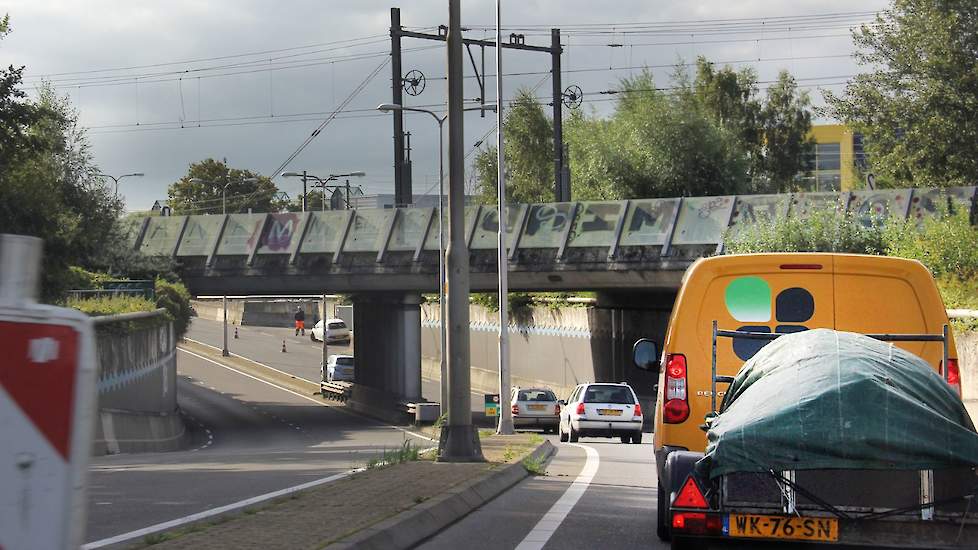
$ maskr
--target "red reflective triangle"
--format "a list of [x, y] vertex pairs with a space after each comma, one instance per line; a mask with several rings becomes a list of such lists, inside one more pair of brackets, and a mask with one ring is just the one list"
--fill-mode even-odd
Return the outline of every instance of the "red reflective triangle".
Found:
[[70, 326], [29, 323], [0, 322], [0, 347], [3, 351], [4, 358], [0, 363], [0, 385], [63, 458], [69, 461], [74, 392], [78, 364], [78, 333]]
[[684, 508], [695, 508], [704, 509], [708, 508], [708, 504], [703, 494], [698, 485], [692, 476], [687, 476], [686, 480], [677, 495], [672, 504], [673, 507]]

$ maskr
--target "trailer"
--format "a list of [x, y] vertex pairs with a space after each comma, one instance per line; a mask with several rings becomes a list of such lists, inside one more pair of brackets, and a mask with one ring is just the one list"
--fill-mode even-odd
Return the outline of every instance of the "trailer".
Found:
[[[891, 344], [900, 341], [943, 341], [946, 366], [948, 334], [946, 325], [942, 334], [860, 334], [823, 329], [787, 334], [757, 333], [720, 329], [713, 322], [712, 410], [702, 427], [709, 438], [706, 454], [679, 450], [668, 455], [664, 469], [672, 480], [683, 480], [669, 496], [668, 515], [674, 548], [694, 546], [705, 539], [788, 540], [835, 544], [919, 548], [978, 548], [978, 474], [978, 434], [960, 399], [944, 377], [918, 357]], [[772, 340], [733, 377], [717, 375], [716, 358], [717, 341], [722, 338]], [[727, 392], [719, 392], [719, 384], [728, 384]], [[724, 398], [719, 408], [715, 405], [720, 394]]]

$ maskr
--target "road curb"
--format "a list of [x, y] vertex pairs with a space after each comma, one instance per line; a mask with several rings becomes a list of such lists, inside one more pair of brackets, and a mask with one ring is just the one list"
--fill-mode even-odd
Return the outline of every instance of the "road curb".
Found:
[[[429, 538], [488, 502], [530, 475], [521, 461], [507, 466], [477, 480], [462, 484], [440, 495], [327, 546], [326, 550], [344, 550], [352, 548], [371, 550], [385, 550], [408, 549]], [[550, 441], [545, 441], [528, 456], [541, 461], [548, 459], [554, 454], [555, 448]]]

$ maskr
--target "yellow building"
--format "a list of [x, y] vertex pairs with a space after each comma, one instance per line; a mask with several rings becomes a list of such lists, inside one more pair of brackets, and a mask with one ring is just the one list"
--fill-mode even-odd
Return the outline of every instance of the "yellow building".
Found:
[[863, 162], [862, 140], [860, 134], [854, 134], [847, 126], [840, 124], [813, 125], [809, 135], [816, 143], [805, 173], [798, 177], [804, 189], [810, 191], [846, 191], [862, 186], [857, 183], [858, 168]]

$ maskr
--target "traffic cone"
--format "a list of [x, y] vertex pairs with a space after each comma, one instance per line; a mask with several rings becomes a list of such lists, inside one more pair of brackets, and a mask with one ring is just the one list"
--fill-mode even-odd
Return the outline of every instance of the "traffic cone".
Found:
[[238, 339], [239, 337], [238, 332], [238, 328], [236, 325], [234, 332], [234, 339]]
[[288, 352], [287, 351], [286, 346], [286, 341], [284, 338], [283, 340], [281, 352], [284, 353]]

